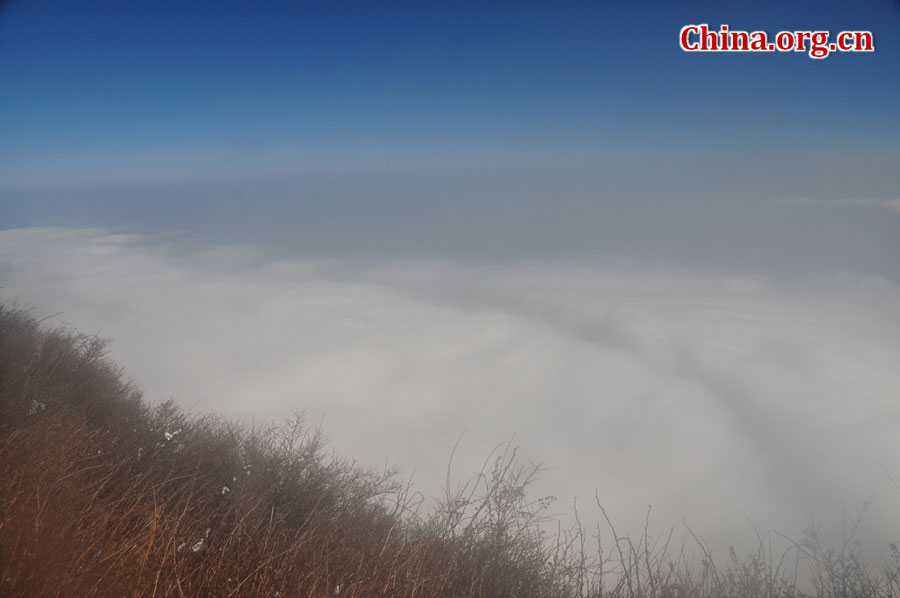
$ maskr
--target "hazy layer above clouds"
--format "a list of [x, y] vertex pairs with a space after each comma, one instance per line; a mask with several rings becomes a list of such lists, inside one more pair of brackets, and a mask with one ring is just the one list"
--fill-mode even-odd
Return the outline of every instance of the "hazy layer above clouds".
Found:
[[493, 446], [515, 434], [525, 457], [550, 466], [535, 493], [557, 495], [563, 512], [577, 495], [582, 506], [597, 494], [616, 520], [635, 527], [651, 503], [659, 525], [679, 524], [682, 517], [714, 540], [748, 536], [746, 518], [790, 532], [807, 523], [809, 514], [835, 514], [842, 499], [853, 507], [873, 495], [876, 524], [889, 531], [900, 500], [883, 469], [900, 478], [900, 287], [886, 278], [841, 274], [793, 283], [769, 276], [588, 260], [458, 261], [447, 259], [311, 259], [244, 246], [209, 244], [187, 249], [178, 236], [119, 235], [96, 229], [22, 229], [0, 231], [0, 298], [32, 305], [40, 316], [63, 312], [56, 320], [114, 338], [114, 356], [155, 401], [171, 395], [191, 409], [259, 419], [285, 417], [292, 408], [307, 409], [314, 423], [322, 419], [337, 451], [367, 464], [400, 463], [428, 494], [440, 488], [454, 441], [466, 431], [453, 469], [460, 479], [477, 468]]
[[282, 257], [406, 259], [413, 258], [462, 261], [557, 260], [589, 262], [614, 256], [711, 272], [754, 273], [786, 280], [827, 277], [837, 272], [886, 277], [900, 284], [900, 219], [896, 157], [890, 154], [844, 157], [840, 164], [820, 160], [812, 154], [785, 161], [777, 152], [769, 156], [678, 156], [616, 155], [579, 163], [440, 168], [399, 171], [359, 171], [197, 181], [20, 190], [0, 189], [0, 229], [30, 226], [101, 227], [118, 232], [152, 234], [186, 231], [179, 242], [202, 247], [245, 243]]

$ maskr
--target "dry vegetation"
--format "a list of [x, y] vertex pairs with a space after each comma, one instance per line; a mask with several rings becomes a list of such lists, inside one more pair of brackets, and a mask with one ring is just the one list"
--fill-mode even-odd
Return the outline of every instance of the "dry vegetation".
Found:
[[[537, 469], [521, 464], [508, 445], [489, 458], [484, 472], [435, 501], [424, 500], [399, 483], [394, 472], [364, 471], [328, 451], [318, 431], [305, 426], [302, 417], [281, 426], [263, 429], [231, 424], [213, 417], [191, 418], [170, 403], [150, 406], [104, 355], [105, 342], [61, 328], [47, 329], [26, 310], [0, 307], [0, 596], [218, 596], [373, 596], [422, 597], [439, 596], [784, 597], [801, 595], [798, 585], [818, 596], [838, 598], [898, 595], [897, 559], [870, 569], [862, 559], [857, 530], [852, 525], [832, 543], [812, 531], [777, 554], [763, 536], [757, 552], [741, 558], [733, 551], [723, 559], [714, 559], [702, 541], [689, 533], [683, 542], [643, 533], [637, 541], [618, 535], [610, 521], [602, 534], [585, 532], [580, 526], [548, 534], [547, 499], [531, 501], [525, 491]], [[799, 585], [800, 569], [809, 572]]]

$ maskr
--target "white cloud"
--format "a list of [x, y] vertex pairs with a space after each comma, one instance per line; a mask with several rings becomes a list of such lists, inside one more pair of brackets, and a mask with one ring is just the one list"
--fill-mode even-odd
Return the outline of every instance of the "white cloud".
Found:
[[659, 524], [678, 524], [683, 517], [712, 539], [729, 539], [749, 531], [745, 514], [762, 526], [794, 531], [813, 513], [834, 513], [842, 499], [852, 505], [875, 494], [874, 515], [886, 530], [900, 501], [880, 467], [900, 476], [900, 400], [900, 288], [888, 281], [841, 276], [815, 287], [794, 287], [753, 276], [699, 274], [676, 269], [563, 263], [473, 264], [405, 261], [273, 260], [258, 250], [218, 246], [198, 252], [180, 250], [176, 239], [112, 235], [100, 230], [27, 229], [0, 232], [0, 298], [33, 304], [40, 314], [58, 313], [82, 330], [112, 336], [115, 356], [156, 401], [171, 394], [189, 408], [260, 418], [285, 417], [291, 408], [307, 408], [313, 421], [322, 418], [337, 450], [371, 466], [394, 460], [415, 472], [420, 486], [432, 495], [443, 481], [447, 461], [456, 438], [467, 429], [455, 466], [459, 476], [475, 469], [495, 444], [515, 434], [525, 456], [550, 466], [537, 492], [557, 495], [566, 511], [573, 496], [590, 503], [595, 489], [616, 520], [637, 527], [649, 503]]

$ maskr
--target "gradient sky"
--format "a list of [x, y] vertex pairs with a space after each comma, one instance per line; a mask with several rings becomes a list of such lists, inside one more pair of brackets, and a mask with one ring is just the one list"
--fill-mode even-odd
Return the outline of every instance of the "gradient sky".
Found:
[[[497, 3], [422, 3], [72, 2], [12, 0], [0, 12], [0, 186], [11, 188], [362, 170], [409, 170], [477, 166], [637, 163], [663, 164], [675, 171], [708, 169], [751, 181], [778, 163], [777, 180], [791, 186], [793, 165], [803, 176], [815, 167], [853, 181], [864, 197], [898, 184], [893, 164], [900, 162], [900, 3], [884, 1], [865, 2]], [[874, 30], [876, 53], [836, 54], [818, 62], [800, 54], [687, 54], [676, 45], [679, 28], [690, 23], [728, 24], [734, 29], [763, 29], [772, 34], [783, 29]]]

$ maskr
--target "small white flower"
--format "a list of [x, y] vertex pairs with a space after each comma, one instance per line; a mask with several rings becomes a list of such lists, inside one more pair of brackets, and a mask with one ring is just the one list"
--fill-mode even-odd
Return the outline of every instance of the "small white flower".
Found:
[[230, 488], [227, 486], [223, 486], [221, 493], [223, 496], [229, 492], [230, 492]]
[[186, 547], [186, 543], [181, 543], [177, 548], [177, 552], [182, 552], [182, 550]]
[[340, 594], [342, 587], [339, 583], [338, 585], [336, 585], [333, 591], [333, 595], [336, 596], [337, 596]]
[[46, 405], [44, 402], [32, 399], [28, 413], [30, 415], [35, 415], [38, 411], [42, 411], [46, 409]]
[[202, 550], [204, 543], [204, 539], [200, 539], [199, 541], [194, 544], [191, 548], [192, 552], [196, 553]]
[[164, 435], [166, 441], [170, 441], [183, 430], [179, 429], [174, 432], [170, 433], [171, 432], [165, 432]]

